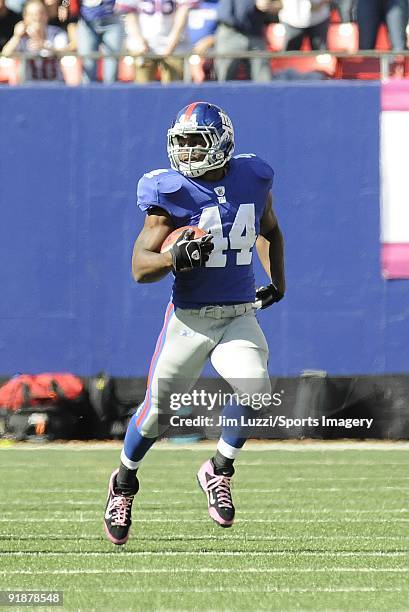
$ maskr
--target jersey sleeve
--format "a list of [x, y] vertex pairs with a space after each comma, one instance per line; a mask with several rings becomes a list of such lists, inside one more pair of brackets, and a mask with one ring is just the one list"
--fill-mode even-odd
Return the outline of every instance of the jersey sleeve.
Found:
[[258, 156], [254, 156], [251, 160], [252, 169], [257, 176], [261, 179], [266, 181], [269, 185], [269, 190], [272, 186], [274, 177], [274, 171], [272, 167], [265, 161]]
[[179, 191], [182, 185], [182, 179], [178, 174], [167, 170], [155, 170], [144, 174], [138, 183], [137, 190], [137, 204], [140, 209], [145, 212], [154, 207], [159, 207], [165, 210], [172, 218], [177, 214], [176, 206], [172, 202], [169, 196]]
[[143, 175], [139, 181], [137, 187], [137, 206], [144, 212], [148, 211], [152, 207], [158, 206], [158, 194], [157, 190], [156, 181], [149, 179], [147, 175]]
[[274, 170], [266, 161], [254, 154], [251, 153], [247, 154], [241, 154], [234, 157], [234, 159], [239, 161], [241, 164], [245, 164], [248, 169], [255, 175], [260, 179], [267, 182], [268, 189], [271, 189], [273, 183], [274, 175]]

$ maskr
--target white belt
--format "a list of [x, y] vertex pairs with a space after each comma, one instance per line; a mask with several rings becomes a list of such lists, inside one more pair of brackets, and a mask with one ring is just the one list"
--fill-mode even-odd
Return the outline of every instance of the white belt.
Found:
[[201, 318], [208, 317], [218, 319], [227, 318], [231, 318], [243, 315], [254, 309], [252, 303], [242, 303], [244, 304], [224, 305], [211, 305], [203, 307], [199, 309], [181, 309], [186, 313], [198, 316]]

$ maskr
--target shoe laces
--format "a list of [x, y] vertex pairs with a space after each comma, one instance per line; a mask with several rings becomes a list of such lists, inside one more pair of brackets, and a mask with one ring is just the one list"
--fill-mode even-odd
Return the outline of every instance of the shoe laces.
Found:
[[207, 481], [207, 491], [214, 491], [216, 495], [217, 501], [219, 507], [232, 508], [231, 489], [231, 477], [226, 476], [222, 475], [217, 475]]
[[111, 513], [112, 520], [111, 524], [118, 526], [126, 526], [128, 519], [128, 515], [131, 509], [132, 504], [134, 496], [114, 495], [111, 500], [108, 508]]

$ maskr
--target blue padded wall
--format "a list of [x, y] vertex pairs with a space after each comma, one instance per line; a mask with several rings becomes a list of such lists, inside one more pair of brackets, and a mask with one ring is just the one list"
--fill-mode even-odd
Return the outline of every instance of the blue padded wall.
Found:
[[[408, 372], [406, 344], [409, 336], [409, 283], [383, 281], [379, 272], [379, 127], [380, 93], [378, 83], [324, 82], [256, 85], [250, 83], [200, 86], [95, 86], [69, 89], [57, 86], [10, 88], [0, 90], [0, 130], [2, 149], [0, 160], [0, 287], [0, 373], [6, 375], [24, 371], [69, 370], [86, 376], [103, 369], [117, 376], [145, 376], [170, 292], [170, 278], [150, 285], [136, 285], [131, 278], [130, 265], [133, 242], [144, 221], [135, 206], [135, 185], [143, 171], [167, 166], [166, 131], [176, 111], [189, 102], [205, 98], [227, 109], [236, 126], [236, 152], [255, 152], [270, 162], [276, 170], [274, 191], [277, 213], [286, 238], [288, 293], [284, 301], [259, 315], [271, 348], [270, 373], [296, 376], [303, 368], [321, 368], [333, 374]], [[258, 281], [265, 282], [265, 275], [257, 264]]]

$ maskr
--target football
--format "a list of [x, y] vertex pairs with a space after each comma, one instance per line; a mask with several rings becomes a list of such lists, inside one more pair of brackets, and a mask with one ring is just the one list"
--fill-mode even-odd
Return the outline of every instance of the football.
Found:
[[183, 226], [171, 232], [164, 241], [161, 247], [160, 252], [162, 253], [168, 251], [184, 231], [189, 229], [194, 231], [194, 238], [200, 238], [206, 235], [208, 233], [201, 228], [194, 226]]

